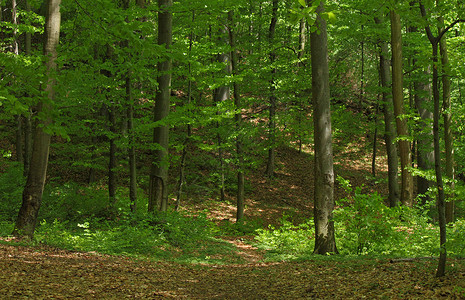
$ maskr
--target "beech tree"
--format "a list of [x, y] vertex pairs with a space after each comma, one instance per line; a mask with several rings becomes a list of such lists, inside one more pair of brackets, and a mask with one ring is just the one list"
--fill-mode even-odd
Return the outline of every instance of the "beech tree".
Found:
[[46, 98], [42, 99], [37, 106], [37, 114], [40, 118], [34, 132], [34, 139], [32, 151], [32, 155], [26, 185], [23, 192], [22, 201], [22, 205], [19, 211], [13, 234], [18, 237], [33, 238], [35, 228], [38, 214], [42, 200], [42, 196], [46, 178], [48, 162], [51, 135], [48, 131], [48, 127], [52, 121], [52, 107], [55, 96], [56, 74], [57, 66], [56, 62], [58, 54], [57, 47], [59, 41], [61, 17], [60, 10], [61, 0], [48, 0], [46, 7], [47, 11], [45, 24], [44, 55], [46, 59], [46, 68], [44, 93], [46, 93]]
[[392, 92], [394, 107], [394, 112], [396, 123], [400, 161], [401, 165], [401, 175], [402, 181], [400, 199], [403, 205], [412, 206], [413, 196], [413, 177], [409, 169], [412, 160], [411, 158], [410, 143], [408, 140], [409, 135], [407, 126], [407, 122], [404, 116], [403, 82], [402, 53], [402, 44], [401, 23], [399, 14], [392, 8], [390, 13], [391, 27], [392, 66]]
[[[155, 101], [154, 110], [154, 122], [162, 122], [168, 115], [170, 107], [171, 73], [172, 64], [170, 55], [168, 51], [172, 42], [172, 14], [171, 9], [173, 2], [172, 0], [158, 0], [158, 6], [159, 10], [158, 17], [158, 44], [165, 47], [167, 49], [162, 60], [158, 64], [158, 88]], [[156, 145], [157, 149], [153, 151], [153, 160], [150, 174], [148, 211], [152, 211], [156, 209], [163, 211], [167, 210], [168, 190], [168, 154], [169, 128], [168, 124], [159, 124], [154, 128], [153, 137], [153, 143]]]
[[315, 143], [314, 147], [315, 163], [314, 176], [315, 180], [314, 189], [314, 212], [315, 234], [315, 246], [314, 253], [319, 254], [338, 253], [335, 241], [334, 222], [332, 219], [332, 212], [334, 208], [334, 181], [333, 158], [331, 124], [329, 75], [327, 43], [326, 21], [322, 16], [325, 1], [315, 1], [320, 4], [316, 10], [317, 17], [315, 25], [316, 29], [310, 35], [312, 70], [312, 101], [314, 109], [314, 135]]

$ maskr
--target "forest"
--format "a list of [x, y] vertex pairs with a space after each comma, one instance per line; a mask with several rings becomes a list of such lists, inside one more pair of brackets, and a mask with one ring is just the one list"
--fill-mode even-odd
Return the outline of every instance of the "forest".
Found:
[[142, 0], [0, 0], [0, 269], [0, 293], [9, 299], [75, 298], [302, 299], [465, 299], [465, 103], [465, 3], [457, 0], [333, 0], [210, 0], [206, 1]]

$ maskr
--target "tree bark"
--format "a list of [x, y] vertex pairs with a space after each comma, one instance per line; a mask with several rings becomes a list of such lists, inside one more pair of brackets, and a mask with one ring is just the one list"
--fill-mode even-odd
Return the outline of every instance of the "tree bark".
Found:
[[[218, 150], [218, 157], [220, 165], [220, 199], [222, 202], [225, 201], [225, 163], [224, 159], [223, 138], [221, 134], [219, 129], [221, 125], [218, 121], [216, 125], [218, 130], [217, 136]], [[230, 87], [226, 84], [215, 89], [213, 97], [215, 104], [219, 104], [224, 101], [227, 101], [230, 97]], [[217, 56], [217, 61], [225, 66], [222, 75], [226, 76], [231, 73], [230, 60], [228, 53], [222, 53]], [[222, 35], [226, 34], [225, 29], [221, 29], [219, 33]], [[219, 41], [223, 41], [221, 37]], [[229, 43], [225, 40], [224, 43]], [[217, 111], [218, 115], [221, 112]]]
[[[268, 144], [268, 156], [266, 170], [265, 172], [267, 177], [273, 177], [275, 170], [275, 126], [276, 104], [275, 85], [274, 78], [277, 71], [276, 67], [273, 67], [271, 73], [270, 88], [269, 105]], [[276, 28], [277, 18], [278, 4], [278, 0], [273, 0], [272, 7], [272, 16], [270, 24], [268, 38], [270, 47], [272, 49], [269, 54], [270, 64], [273, 65], [276, 59], [276, 54], [274, 48], [274, 39]]]
[[[428, 105], [431, 100], [431, 88], [429, 80], [422, 80], [419, 82], [415, 82], [414, 87], [415, 93], [414, 97], [416, 106], [421, 119], [420, 127], [422, 131], [419, 135], [417, 143], [417, 151], [418, 153], [417, 158], [418, 168], [421, 170], [432, 170], [434, 167], [434, 156], [433, 133], [432, 126], [433, 114], [430, 110]], [[418, 194], [425, 195], [422, 200], [424, 204], [429, 199], [425, 194], [430, 186], [435, 184], [422, 176], [418, 177], [417, 188]], [[429, 76], [430, 75], [429, 71], [425, 71], [425, 75]]]
[[403, 88], [402, 52], [402, 41], [400, 16], [392, 9], [390, 13], [391, 25], [391, 36], [392, 58], [392, 94], [393, 98], [395, 121], [396, 119], [397, 134], [399, 138], [398, 144], [401, 166], [401, 195], [400, 200], [403, 205], [411, 207], [413, 203], [413, 177], [408, 168], [411, 167], [411, 160], [410, 144], [407, 139], [409, 135], [406, 121], [403, 117], [404, 113]]
[[[454, 164], [453, 135], [451, 127], [452, 121], [452, 115], [450, 111], [451, 107], [451, 97], [450, 93], [451, 89], [450, 76], [450, 69], [447, 46], [447, 41], [444, 36], [439, 42], [442, 70], [442, 91], [443, 101], [442, 105], [443, 111], [444, 131], [445, 153], [445, 174], [448, 179], [452, 180], [450, 186], [450, 190], [454, 191], [454, 179], [455, 175]], [[446, 202], [445, 206], [446, 212], [446, 223], [454, 222], [455, 216], [455, 201], [451, 199], [452, 200]], [[442, 16], [438, 19], [441, 25], [440, 31], [444, 26], [444, 22]]]
[[[237, 193], [236, 197], [237, 201], [237, 205], [236, 222], [240, 222], [244, 217], [244, 190], [245, 181], [243, 167], [243, 157], [241, 129], [242, 125], [241, 99], [240, 96], [239, 85], [236, 78], [233, 83], [233, 94], [236, 113], [235, 114], [235, 122], [237, 135], [236, 138], [236, 153], [238, 161], [237, 182]], [[231, 59], [231, 72], [234, 78], [238, 75], [237, 59], [237, 54], [235, 38], [233, 28], [235, 28], [234, 23], [234, 15], [233, 11], [228, 11], [229, 27], [229, 42], [232, 50], [230, 55]]]
[[[382, 108], [384, 116], [384, 120], [385, 126], [384, 131], [384, 137], [386, 148], [388, 167], [388, 184], [389, 194], [388, 198], [390, 207], [394, 207], [398, 205], [400, 200], [400, 192], [398, 180], [398, 162], [397, 145], [395, 142], [396, 136], [396, 132], [393, 121], [393, 109], [392, 94], [386, 91], [391, 88], [391, 83], [390, 62], [387, 58], [388, 54], [388, 45], [385, 41], [381, 40], [378, 42], [379, 46], [379, 62], [380, 82], [383, 89], [382, 96]], [[378, 24], [382, 24], [382, 20], [376, 17], [374, 21]]]
[[[153, 143], [158, 145], [157, 149], [153, 151], [153, 162], [150, 173], [149, 192], [148, 211], [150, 212], [156, 209], [163, 211], [167, 211], [168, 199], [168, 162], [169, 128], [165, 123], [154, 128], [153, 139]], [[170, 102], [171, 76], [172, 63], [168, 53], [165, 59], [158, 63], [158, 75], [157, 79], [158, 85], [154, 109], [154, 122], [162, 121], [169, 114]], [[159, 9], [158, 16], [158, 45], [164, 45], [168, 51], [172, 43], [172, 14], [171, 9], [173, 2], [172, 0], [158, 0], [158, 5]]]
[[314, 108], [315, 169], [314, 173], [315, 183], [314, 215], [315, 231], [315, 245], [314, 254], [338, 253], [336, 246], [334, 232], [334, 223], [332, 220], [334, 205], [334, 182], [333, 159], [330, 106], [329, 70], [328, 65], [326, 21], [320, 16], [324, 11], [324, 1], [321, 1], [316, 12], [318, 15], [316, 24], [319, 30], [311, 33], [310, 37], [312, 69], [312, 101]]
[[109, 139], [109, 152], [108, 175], [108, 182], [109, 202], [110, 206], [114, 206], [116, 203], [116, 174], [117, 160], [116, 155], [117, 151], [116, 142], [117, 131], [116, 116], [116, 106], [112, 103], [109, 108], [108, 114], [109, 118], [109, 121], [111, 136]]
[[[436, 37], [433, 35], [429, 25], [425, 25], [425, 31], [432, 46], [432, 55], [433, 77], [432, 83], [434, 108], [433, 113], [433, 132], [434, 154], [436, 181], [438, 191], [437, 200], [438, 215], [440, 231], [440, 254], [436, 276], [441, 277], [445, 275], [445, 271], [447, 254], [446, 246], [445, 245], [447, 240], [446, 229], [445, 206], [445, 196], [442, 175], [441, 162], [440, 153], [441, 155], [439, 129], [440, 107], [440, 102], [438, 80], [439, 82], [438, 73], [438, 45], [442, 35], [441, 33]], [[420, 11], [423, 18], [426, 18], [426, 11], [424, 6], [420, 1]]]
[[42, 196], [45, 183], [48, 163], [50, 141], [51, 135], [45, 131], [47, 127], [52, 122], [51, 115], [52, 104], [55, 97], [55, 93], [54, 88], [56, 84], [55, 73], [56, 72], [57, 46], [59, 41], [60, 25], [61, 20], [60, 9], [61, 0], [49, 0], [47, 3], [47, 11], [45, 27], [44, 54], [47, 59], [46, 64], [46, 86], [44, 90], [48, 97], [39, 102], [37, 110], [39, 114], [43, 113], [45, 117], [40, 119], [35, 129], [35, 135], [30, 167], [25, 188], [24, 187], [22, 205], [20, 209], [13, 233], [16, 237], [22, 237], [32, 239], [33, 237], [38, 215], [42, 200]]

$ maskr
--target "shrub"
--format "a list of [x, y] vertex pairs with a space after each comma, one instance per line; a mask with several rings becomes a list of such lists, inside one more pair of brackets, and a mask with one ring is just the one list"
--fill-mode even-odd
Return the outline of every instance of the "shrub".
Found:
[[288, 221], [286, 215], [284, 215], [281, 221], [281, 226], [277, 227], [270, 225], [268, 229], [258, 229], [256, 239], [259, 248], [267, 250], [272, 253], [281, 254], [288, 258], [293, 258], [309, 254], [313, 252], [314, 242], [314, 231], [313, 220], [297, 225], [295, 225]]

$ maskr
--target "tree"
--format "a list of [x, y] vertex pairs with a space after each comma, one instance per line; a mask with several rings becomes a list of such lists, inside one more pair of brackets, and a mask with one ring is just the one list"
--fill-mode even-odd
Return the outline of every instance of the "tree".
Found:
[[[153, 135], [153, 142], [157, 148], [153, 152], [153, 160], [150, 175], [148, 212], [157, 209], [165, 212], [167, 208], [168, 188], [168, 154], [169, 128], [167, 124], [159, 124], [154, 128]], [[157, 79], [158, 85], [154, 108], [154, 122], [161, 122], [168, 116], [170, 105], [171, 71], [172, 66], [170, 54], [167, 51], [164, 58], [158, 64], [158, 75]], [[171, 9], [173, 2], [172, 0], [158, 0], [158, 6], [159, 10], [158, 17], [158, 44], [165, 47], [168, 51], [172, 43], [172, 14]]]
[[269, 28], [268, 36], [269, 44], [271, 48], [269, 55], [270, 61], [270, 65], [272, 66], [270, 84], [269, 108], [268, 137], [268, 156], [265, 174], [269, 177], [273, 177], [275, 170], [275, 144], [276, 116], [276, 102], [277, 100], [275, 92], [276, 89], [275, 86], [274, 78], [277, 71], [276, 67], [272, 65], [274, 65], [276, 58], [276, 51], [274, 48], [274, 41], [276, 29], [277, 19], [278, 4], [278, 0], [273, 0], [272, 5], [272, 15]]
[[401, 166], [401, 177], [402, 179], [400, 200], [403, 205], [412, 206], [413, 196], [413, 177], [409, 169], [411, 162], [410, 142], [408, 140], [408, 131], [406, 119], [404, 118], [403, 87], [402, 51], [402, 44], [401, 23], [399, 13], [398, 15], [393, 8], [390, 13], [391, 25], [391, 37], [392, 59], [392, 93], [398, 140], [398, 144]]
[[[442, 176], [441, 161], [440, 154], [441, 156], [439, 129], [440, 107], [439, 79], [438, 64], [438, 50], [440, 42], [444, 35], [459, 22], [465, 22], [465, 20], [460, 20], [460, 19], [453, 22], [446, 28], [439, 28], [437, 36], [434, 36], [429, 24], [425, 25], [425, 31], [432, 47], [432, 63], [433, 75], [432, 82], [434, 107], [433, 114], [433, 136], [435, 165], [436, 181], [438, 191], [437, 198], [437, 203], [440, 233], [440, 256], [436, 276], [440, 277], [445, 275], [445, 270], [447, 254], [446, 247], [445, 245], [447, 240], [446, 225], [445, 198], [443, 179]], [[421, 15], [424, 19], [428, 18], [424, 4], [420, 1], [420, 9]]]
[[[454, 179], [455, 175], [453, 141], [452, 125], [451, 102], [451, 84], [450, 79], [451, 75], [448, 55], [447, 42], [445, 35], [439, 42], [439, 47], [441, 59], [442, 71], [441, 77], [442, 87], [442, 97], [443, 101], [442, 106], [443, 110], [444, 133], [445, 153], [445, 175], [451, 180], [450, 189], [454, 190]], [[445, 203], [446, 223], [453, 222], [455, 217], [455, 201], [451, 200]], [[439, 17], [440, 30], [444, 30], [444, 17]]]
[[312, 99], [314, 110], [314, 132], [315, 148], [314, 152], [315, 156], [315, 168], [314, 175], [315, 179], [314, 192], [315, 196], [314, 201], [315, 243], [314, 254], [338, 253], [335, 241], [334, 223], [332, 219], [332, 213], [334, 206], [334, 182], [333, 159], [330, 106], [329, 70], [328, 63], [326, 20], [322, 17], [325, 1], [321, 0], [317, 9], [316, 29], [310, 35], [312, 70]]
[[[244, 189], [245, 181], [243, 167], [244, 167], [243, 162], [242, 138], [241, 133], [242, 121], [241, 102], [238, 79], [236, 77], [233, 83], [234, 106], [236, 110], [235, 117], [235, 122], [237, 134], [236, 141], [236, 153], [238, 162], [237, 181], [237, 208], [236, 221], [239, 222], [244, 218]], [[232, 50], [230, 55], [231, 59], [231, 72], [233, 76], [238, 76], [237, 53], [234, 28], [234, 11], [228, 11], [229, 31], [229, 42]]]
[[51, 124], [52, 105], [55, 97], [55, 87], [56, 83], [55, 74], [57, 67], [57, 46], [59, 42], [60, 26], [61, 19], [60, 8], [61, 0], [48, 0], [46, 6], [47, 10], [45, 27], [44, 54], [46, 58], [46, 84], [44, 90], [47, 96], [38, 104], [37, 113], [41, 117], [35, 129], [33, 148], [29, 171], [25, 188], [23, 192], [22, 203], [15, 226], [13, 234], [18, 237], [33, 238], [35, 228], [38, 214], [41, 204], [43, 191], [45, 183], [48, 163], [49, 151], [51, 135], [47, 130], [47, 126]]
[[[392, 99], [388, 90], [391, 88], [390, 81], [391, 76], [390, 71], [390, 63], [387, 58], [388, 52], [388, 46], [386, 42], [381, 39], [378, 41], [379, 47], [379, 64], [380, 84], [383, 89], [382, 94], [382, 108], [384, 115], [385, 131], [384, 135], [388, 164], [388, 180], [389, 194], [388, 199], [390, 207], [398, 206], [400, 195], [398, 180], [398, 162], [397, 147], [395, 142], [396, 132], [393, 122]], [[382, 24], [382, 22], [379, 18], [375, 18], [375, 22], [378, 24]]]

